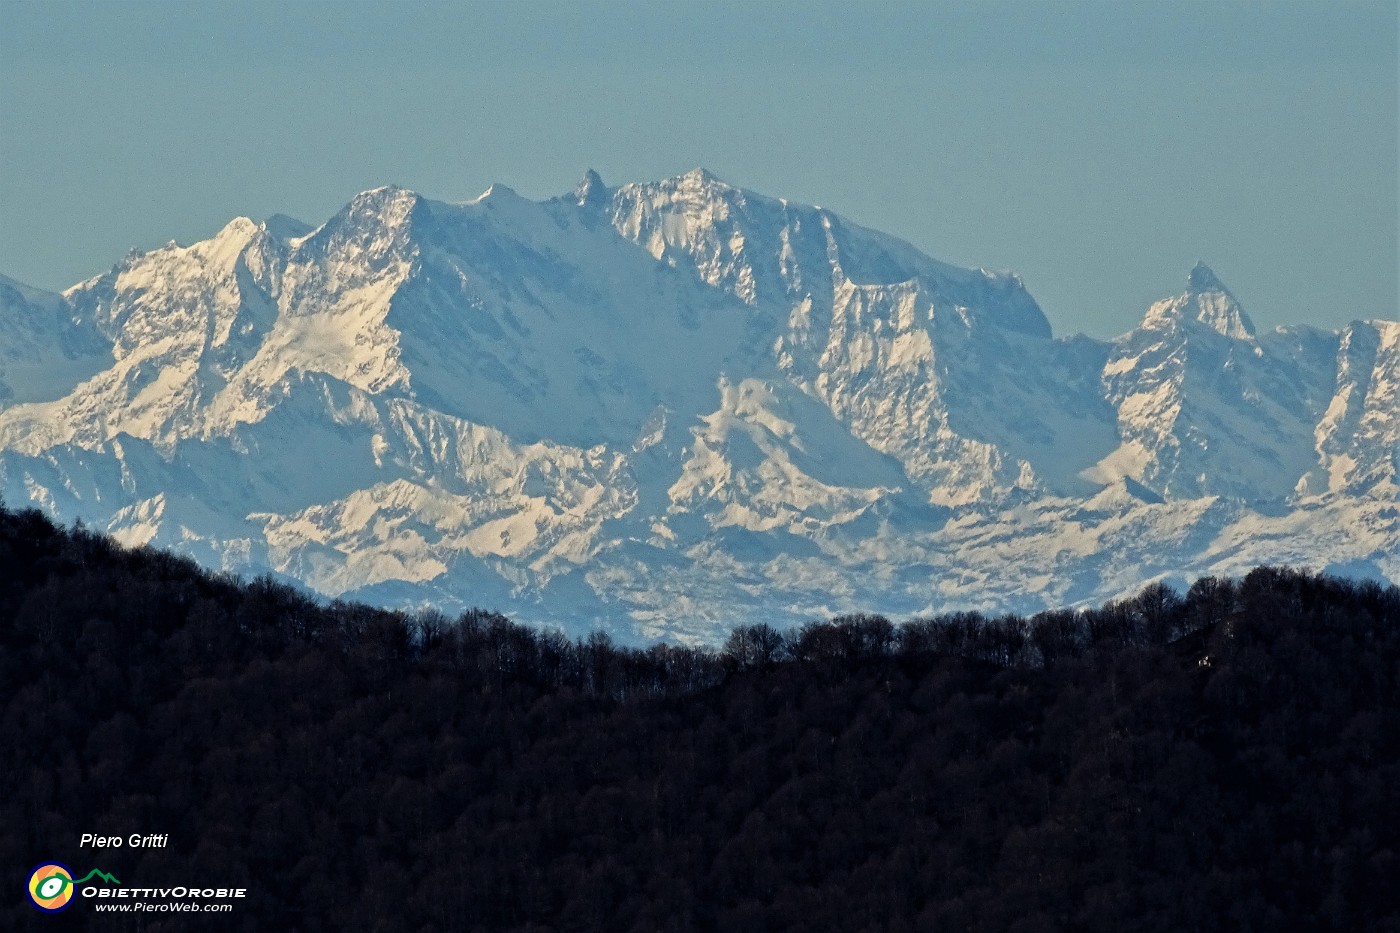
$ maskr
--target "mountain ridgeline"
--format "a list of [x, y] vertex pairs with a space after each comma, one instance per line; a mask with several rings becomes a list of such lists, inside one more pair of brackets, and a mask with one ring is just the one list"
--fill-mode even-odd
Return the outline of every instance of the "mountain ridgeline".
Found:
[[[0, 513], [0, 862], [15, 879], [43, 858], [104, 870], [130, 888], [202, 883], [247, 889], [230, 914], [200, 915], [200, 930], [808, 931], [1020, 931], [1391, 930], [1400, 922], [1400, 599], [1400, 588], [1261, 567], [1239, 580], [1201, 578], [1182, 596], [1162, 584], [1097, 609], [1022, 617], [950, 613], [895, 626], [880, 616], [848, 616], [782, 633], [754, 617], [717, 648], [619, 646], [600, 633], [577, 641], [478, 610], [448, 616], [318, 601], [268, 578], [243, 583], [156, 548], [127, 550], [84, 528], [59, 529], [38, 510]], [[189, 917], [151, 913], [124, 925], [81, 898], [60, 922], [71, 929], [187, 930]], [[79, 850], [79, 834], [154, 832], [169, 836], [169, 848]], [[58, 922], [25, 904], [17, 885], [0, 907], [0, 928], [40, 931]]]
[[1154, 304], [1137, 327], [1114, 341], [1058, 337], [1016, 276], [952, 267], [825, 210], [750, 193], [698, 170], [665, 181], [609, 187], [592, 171], [573, 193], [537, 204], [497, 184], [474, 202], [447, 204], [393, 186], [363, 193], [316, 229], [288, 218], [236, 219], [208, 241], [133, 254], [108, 272], [52, 296], [0, 278], [0, 494], [109, 532], [125, 543], [175, 547], [210, 568], [280, 575], [326, 594], [388, 605], [495, 606], [523, 619], [642, 641], [663, 636], [703, 643], [757, 611], [780, 627], [836, 612], [872, 609], [901, 617], [948, 607], [1004, 612], [1089, 604], [1131, 593], [1149, 580], [1240, 574], [1261, 563], [1300, 564], [1366, 579], [1400, 580], [1400, 322], [1361, 319], [1334, 334], [1299, 326], [1261, 333], [1211, 269], [1197, 265], [1183, 294]]

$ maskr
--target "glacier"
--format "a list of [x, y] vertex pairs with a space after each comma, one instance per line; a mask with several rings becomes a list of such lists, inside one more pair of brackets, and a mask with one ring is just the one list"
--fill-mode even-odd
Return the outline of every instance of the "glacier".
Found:
[[952, 266], [823, 209], [746, 191], [699, 169], [671, 179], [610, 187], [592, 170], [572, 193], [536, 203], [497, 183], [472, 202], [446, 204], [394, 186], [363, 192], [318, 228], [280, 215], [261, 223], [237, 217], [208, 241], [132, 253], [107, 272], [53, 295], [0, 276], [0, 493], [11, 507], [29, 504], [108, 532], [125, 544], [169, 547], [223, 572], [275, 574], [328, 596], [395, 606], [486, 607], [574, 633], [600, 628], [625, 641], [711, 642], [742, 622], [788, 625], [855, 609], [901, 616], [955, 609], [1024, 612], [1111, 600], [1156, 579], [1176, 583], [1276, 562], [1400, 582], [1400, 322], [1358, 319], [1336, 334], [1301, 325], [1260, 333], [1229, 289], [1203, 263], [1190, 271], [1184, 293], [1153, 304], [1134, 328], [1115, 340], [1057, 336], [1018, 276]]

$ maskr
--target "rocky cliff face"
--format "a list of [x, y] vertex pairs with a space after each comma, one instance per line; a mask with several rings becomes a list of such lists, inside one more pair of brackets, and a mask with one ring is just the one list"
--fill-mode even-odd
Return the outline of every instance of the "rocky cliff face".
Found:
[[573, 194], [536, 204], [497, 184], [473, 203], [444, 204], [395, 187], [366, 192], [314, 231], [290, 219], [235, 220], [209, 241], [130, 256], [111, 271], [54, 296], [0, 278], [0, 488], [9, 504], [35, 503], [137, 542], [177, 547], [218, 568], [288, 575], [322, 592], [398, 604], [487, 605], [576, 630], [601, 624], [624, 636], [703, 639], [758, 615], [783, 623], [853, 607], [901, 613], [956, 606], [1020, 610], [1112, 597], [1149, 579], [1229, 571], [1276, 560], [1400, 580], [1400, 529], [1396, 477], [1400, 446], [1400, 323], [1358, 321], [1337, 335], [1299, 327], [1262, 334], [1207, 267], [1192, 269], [1185, 294], [1154, 304], [1138, 328], [1112, 342], [1057, 337], [1016, 276], [954, 268], [821, 209], [748, 193], [699, 170], [666, 181], [609, 188], [591, 171]]

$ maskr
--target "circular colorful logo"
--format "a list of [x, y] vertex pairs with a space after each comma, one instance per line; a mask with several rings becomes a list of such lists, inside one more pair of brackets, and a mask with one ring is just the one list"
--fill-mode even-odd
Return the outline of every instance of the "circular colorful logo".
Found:
[[62, 911], [70, 905], [74, 895], [74, 888], [71, 869], [61, 863], [49, 862], [36, 867], [30, 875], [28, 883], [28, 893], [31, 900], [38, 909], [51, 913]]

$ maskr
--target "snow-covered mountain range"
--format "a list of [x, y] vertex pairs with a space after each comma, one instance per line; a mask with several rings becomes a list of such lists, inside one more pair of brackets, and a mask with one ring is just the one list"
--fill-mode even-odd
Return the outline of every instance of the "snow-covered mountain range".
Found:
[[283, 574], [325, 594], [398, 605], [486, 606], [575, 631], [602, 625], [622, 637], [708, 640], [742, 621], [796, 622], [854, 608], [903, 615], [952, 608], [1022, 611], [1113, 598], [1155, 578], [1179, 581], [1275, 561], [1400, 582], [1400, 322], [1360, 319], [1336, 334], [1300, 326], [1259, 333], [1233, 295], [1204, 264], [1190, 271], [1185, 293], [1153, 304], [1137, 327], [1114, 341], [1058, 337], [1017, 276], [952, 267], [822, 209], [757, 195], [696, 170], [674, 179], [610, 188], [592, 171], [572, 194], [536, 204], [497, 184], [471, 203], [447, 204], [393, 186], [362, 193], [317, 229], [287, 218], [235, 219], [209, 241], [140, 253], [56, 296], [0, 278], [0, 489], [9, 505], [35, 504], [137, 543], [174, 547], [217, 569]]

